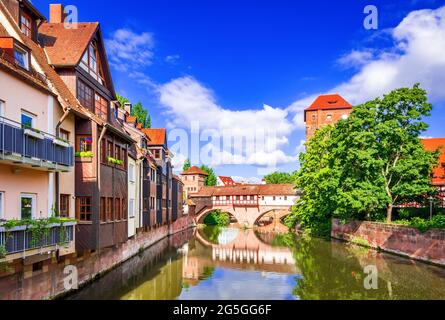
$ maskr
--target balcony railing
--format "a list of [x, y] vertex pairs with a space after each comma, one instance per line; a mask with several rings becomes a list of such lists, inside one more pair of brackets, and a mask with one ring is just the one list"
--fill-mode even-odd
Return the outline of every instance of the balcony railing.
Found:
[[35, 167], [43, 167], [55, 170], [64, 170], [74, 165], [74, 149], [68, 142], [58, 139], [54, 136], [44, 132], [29, 128], [24, 128], [21, 124], [6, 118], [0, 117], [0, 159], [11, 160], [15, 162], [27, 163]]
[[64, 223], [63, 226], [59, 224], [49, 225], [48, 227], [48, 231], [40, 237], [34, 237], [32, 229], [25, 226], [17, 227], [10, 230], [0, 227], [0, 246], [4, 247], [7, 255], [25, 252], [30, 250], [41, 249], [57, 246], [63, 246], [68, 244], [74, 240], [74, 229], [75, 223]]

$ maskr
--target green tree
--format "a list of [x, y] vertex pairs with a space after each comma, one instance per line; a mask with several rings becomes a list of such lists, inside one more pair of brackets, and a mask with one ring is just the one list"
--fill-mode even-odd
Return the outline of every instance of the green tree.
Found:
[[297, 204], [289, 221], [291, 223], [300, 223], [305, 226], [327, 229], [332, 217], [343, 219], [382, 219], [381, 212], [386, 211], [386, 222], [391, 222], [394, 205], [403, 203], [416, 197], [434, 192], [430, 182], [430, 177], [433, 167], [437, 164], [438, 152], [429, 152], [425, 150], [419, 137], [429, 127], [421, 120], [430, 114], [432, 107], [427, 101], [426, 92], [417, 85], [413, 87], [395, 90], [384, 96], [355, 107], [349, 119], [340, 121], [333, 127], [327, 127], [318, 131], [308, 144], [306, 153], [300, 155], [301, 168], [297, 175], [296, 185], [304, 191], [301, 199]]
[[183, 172], [184, 172], [190, 169], [191, 168], [191, 164], [189, 159], [186, 159], [183, 166]]
[[296, 172], [292, 173], [279, 172], [275, 172], [265, 176], [266, 183], [269, 184], [292, 184], [295, 182], [295, 178]]
[[216, 186], [217, 184], [217, 178], [215, 174], [213, 169], [208, 166], [202, 164], [201, 169], [202, 170], [208, 174], [208, 175], [205, 180], [205, 185], [208, 186]]
[[116, 93], [116, 95], [117, 99], [120, 104], [120, 108], [124, 108], [124, 106], [125, 104], [130, 102], [128, 98], [122, 96]]
[[132, 111], [132, 116], [135, 116], [140, 124], [142, 124], [143, 128], [151, 128], [151, 119], [149, 115], [148, 110], [144, 108], [141, 102], [139, 102], [133, 106]]

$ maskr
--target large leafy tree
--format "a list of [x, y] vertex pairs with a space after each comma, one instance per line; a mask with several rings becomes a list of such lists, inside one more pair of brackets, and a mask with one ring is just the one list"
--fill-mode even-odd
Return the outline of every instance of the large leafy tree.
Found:
[[301, 168], [297, 176], [297, 186], [303, 189], [302, 198], [295, 208], [291, 219], [309, 227], [321, 225], [328, 222], [332, 216], [344, 219], [352, 218], [365, 219], [375, 219], [382, 210], [386, 210], [386, 220], [391, 223], [394, 206], [410, 200], [417, 196], [435, 192], [430, 183], [430, 176], [433, 168], [437, 163], [438, 153], [425, 151], [419, 137], [428, 127], [422, 119], [430, 114], [432, 107], [427, 101], [426, 92], [417, 85], [413, 87], [395, 90], [384, 96], [355, 107], [349, 119], [340, 121], [333, 127], [327, 127], [318, 131], [308, 144], [306, 153], [301, 154]]
[[191, 164], [189, 159], [186, 159], [183, 166], [183, 172], [184, 172], [190, 169], [191, 168]]
[[138, 120], [139, 123], [142, 124], [143, 128], [151, 128], [151, 118], [149, 114], [147, 109], [144, 108], [141, 102], [139, 102], [133, 106], [132, 111], [132, 116], [135, 116]]
[[275, 172], [265, 176], [266, 183], [269, 184], [291, 184], [295, 182], [295, 176], [296, 172], [292, 173], [279, 172]]
[[122, 96], [116, 93], [117, 99], [120, 104], [120, 108], [124, 108], [124, 106], [125, 104], [130, 102], [128, 98]]
[[201, 166], [201, 170], [202, 170], [208, 174], [207, 178], [206, 176], [205, 185], [208, 186], [216, 186], [217, 184], [217, 178], [214, 171], [211, 167], [204, 165]]

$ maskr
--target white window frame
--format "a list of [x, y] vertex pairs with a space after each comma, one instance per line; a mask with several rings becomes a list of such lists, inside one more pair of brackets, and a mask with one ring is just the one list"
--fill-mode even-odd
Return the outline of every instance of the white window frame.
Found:
[[0, 191], [0, 220], [5, 219], [5, 193], [4, 191]]
[[36, 120], [37, 116], [33, 114], [22, 109], [21, 111], [20, 118], [20, 122], [23, 126], [22, 120], [21, 122], [22, 118], [21, 120], [22, 115], [24, 115], [31, 118], [32, 119], [32, 123], [31, 128], [35, 128], [36, 122]]
[[[19, 66], [27, 70], [29, 70], [29, 51], [18, 45], [14, 45], [14, 56], [16, 51], [17, 51], [23, 54], [24, 54], [24, 61], [25, 65], [23, 66], [19, 64]], [[14, 58], [15, 60], [15, 57]]]
[[0, 117], [4, 117], [5, 115], [5, 105], [6, 105], [5, 101], [4, 101], [0, 99]]
[[22, 207], [22, 199], [25, 198], [31, 198], [32, 200], [32, 206], [31, 219], [36, 219], [37, 195], [35, 194], [31, 194], [23, 193], [21, 194], [20, 195], [19, 203], [20, 213], [20, 219], [22, 219], [22, 211], [21, 213]]
[[135, 182], [135, 165], [133, 163], [129, 163], [129, 181], [133, 183]]
[[134, 218], [135, 216], [135, 199], [129, 199], [128, 212], [129, 219], [130, 218]]

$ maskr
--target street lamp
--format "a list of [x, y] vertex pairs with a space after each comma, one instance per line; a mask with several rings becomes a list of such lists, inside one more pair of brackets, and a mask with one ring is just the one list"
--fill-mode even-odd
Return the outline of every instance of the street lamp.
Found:
[[433, 216], [433, 203], [434, 199], [431, 195], [429, 198], [430, 208], [430, 220], [432, 220]]

